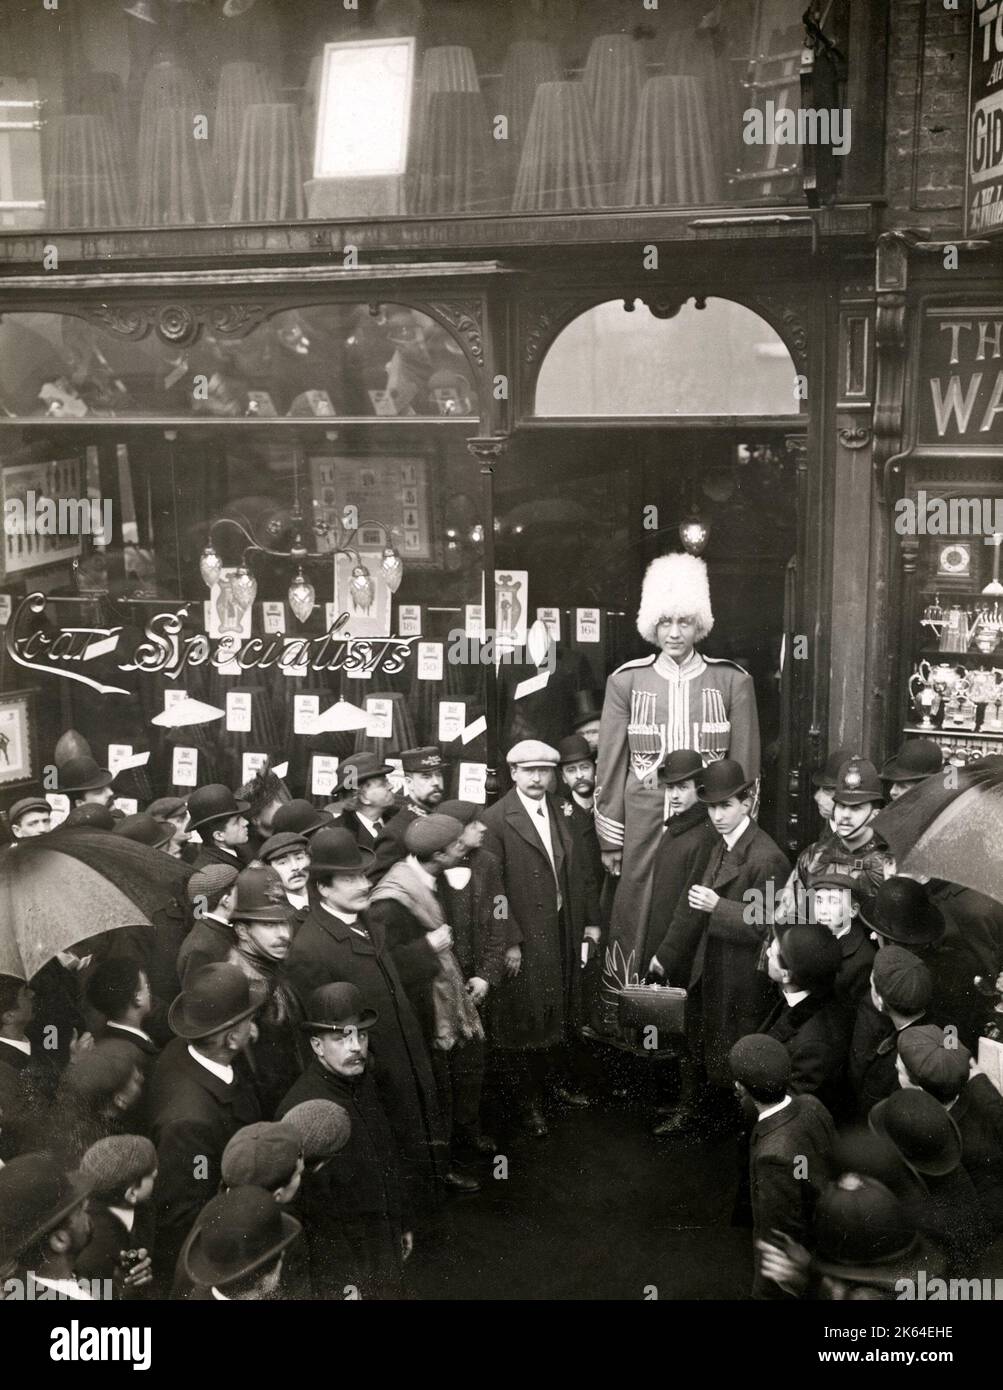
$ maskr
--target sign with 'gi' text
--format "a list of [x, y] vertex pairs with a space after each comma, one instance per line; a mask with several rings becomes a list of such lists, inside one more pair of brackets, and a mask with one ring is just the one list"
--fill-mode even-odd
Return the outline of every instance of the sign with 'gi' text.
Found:
[[970, 79], [968, 109], [968, 145], [965, 206], [966, 236], [979, 237], [1003, 231], [1003, 7], [998, 0], [974, 0], [972, 7], [972, 29]]

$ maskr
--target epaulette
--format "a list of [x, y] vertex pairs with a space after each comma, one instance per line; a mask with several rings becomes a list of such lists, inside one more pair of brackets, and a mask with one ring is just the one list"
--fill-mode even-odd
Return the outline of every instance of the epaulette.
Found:
[[730, 659], [724, 658], [716, 658], [705, 656], [701, 652], [701, 655], [706, 663], [714, 665], [726, 665], [746, 675], [750, 675], [748, 669], [740, 664]]
[[616, 668], [612, 674], [615, 675], [623, 671], [636, 668], [652, 665], [657, 659], [657, 652], [648, 656], [629, 661]]

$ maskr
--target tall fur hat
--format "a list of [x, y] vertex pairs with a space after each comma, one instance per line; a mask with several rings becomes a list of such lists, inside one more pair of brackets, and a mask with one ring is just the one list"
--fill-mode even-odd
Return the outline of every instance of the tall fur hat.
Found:
[[713, 621], [706, 563], [701, 559], [686, 553], [671, 553], [655, 559], [649, 564], [643, 582], [640, 606], [637, 618], [637, 630], [645, 641], [656, 645], [655, 629], [659, 621], [668, 614], [693, 615], [696, 620], [696, 641], [700, 641], [712, 631]]

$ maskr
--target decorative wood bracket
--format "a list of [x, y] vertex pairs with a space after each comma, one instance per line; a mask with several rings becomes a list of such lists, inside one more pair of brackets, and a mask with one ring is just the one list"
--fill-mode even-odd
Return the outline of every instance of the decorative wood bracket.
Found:
[[195, 342], [207, 328], [213, 334], [238, 338], [246, 335], [276, 309], [264, 303], [231, 302], [227, 303], [186, 303], [182, 302], [134, 304], [111, 302], [104, 302], [96, 305], [82, 305], [81, 310], [88, 319], [116, 335], [139, 341], [153, 332], [165, 342], [173, 346], [186, 347]]

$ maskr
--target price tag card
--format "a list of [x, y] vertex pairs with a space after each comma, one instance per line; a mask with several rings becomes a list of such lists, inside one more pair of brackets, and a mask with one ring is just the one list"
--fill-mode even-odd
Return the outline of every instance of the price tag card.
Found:
[[169, 689], [164, 691], [165, 711], [169, 711], [178, 704], [187, 700], [188, 695], [186, 690], [173, 690]]
[[475, 738], [486, 733], [486, 716], [481, 716], [463, 729], [461, 736], [463, 744], [467, 744]]
[[282, 779], [287, 776], [289, 766], [288, 762], [282, 762], [284, 763], [274, 765], [272, 771], [277, 778]]
[[[250, 733], [252, 725], [252, 696], [250, 692], [239, 692], [231, 691], [226, 694], [226, 717], [225, 726], [228, 731], [233, 732]], [[243, 777], [244, 782], [250, 779]]]
[[408, 637], [421, 636], [421, 607], [417, 605], [400, 605], [398, 612], [398, 634], [402, 637]]
[[196, 748], [178, 746], [173, 749], [172, 768], [172, 783], [176, 786], [197, 787], [197, 777], [198, 755]]
[[452, 701], [440, 701], [439, 706], [438, 737], [440, 742], [450, 742], [461, 735], [465, 726], [466, 716], [466, 708], [465, 703]]
[[551, 636], [555, 642], [560, 642], [561, 612], [559, 607], [544, 607], [536, 609], [536, 617], [546, 625]]
[[[133, 754], [130, 749], [129, 756], [119, 760], [117, 771], [119, 772], [135, 768], [140, 768], [147, 765], [151, 755], [149, 751], [144, 752], [137, 754]], [[111, 762], [108, 767], [111, 768]]]
[[419, 642], [418, 647], [418, 679], [442, 681], [443, 676], [443, 644], [436, 642]]
[[262, 606], [263, 612], [263, 629], [265, 634], [284, 634], [286, 630], [285, 605], [281, 602], [264, 602]]
[[121, 810], [125, 816], [129, 816], [137, 814], [139, 809], [137, 800], [130, 798], [114, 798], [112, 805]]
[[133, 755], [133, 746], [127, 745], [108, 744], [107, 765], [109, 771], [116, 775], [122, 768], [123, 763]]
[[516, 700], [537, 692], [545, 688], [549, 681], [550, 675], [549, 671], [544, 670], [535, 676], [522, 681], [517, 684], [514, 694]]
[[459, 780], [458, 799], [482, 804], [486, 803], [486, 764], [461, 762], [459, 766]]
[[339, 759], [333, 756], [319, 755], [314, 755], [312, 759], [311, 776], [311, 796], [330, 796], [334, 786], [337, 774]]
[[298, 735], [309, 735], [313, 733], [314, 725], [319, 715], [320, 697], [316, 695], [299, 695], [294, 697], [294, 733]]
[[600, 639], [600, 610], [596, 608], [577, 608], [575, 612], [576, 632], [576, 640], [581, 643], [598, 643]]
[[0, 594], [0, 626], [6, 626], [9, 622], [12, 611], [12, 597], [8, 594]]
[[392, 735], [392, 722], [393, 702], [388, 699], [376, 698], [366, 698], [365, 707], [368, 717], [366, 728], [366, 738], [389, 739]]
[[70, 803], [67, 795], [56, 793], [47, 793], [45, 797], [51, 808], [52, 812], [50, 823], [52, 830], [68, 816], [70, 809]]
[[465, 606], [465, 635], [471, 639], [481, 640], [483, 635], [483, 605], [478, 604], [474, 605], [469, 604]]
[[245, 784], [251, 781], [260, 770], [266, 766], [269, 757], [266, 753], [248, 752], [243, 755], [241, 781]]

